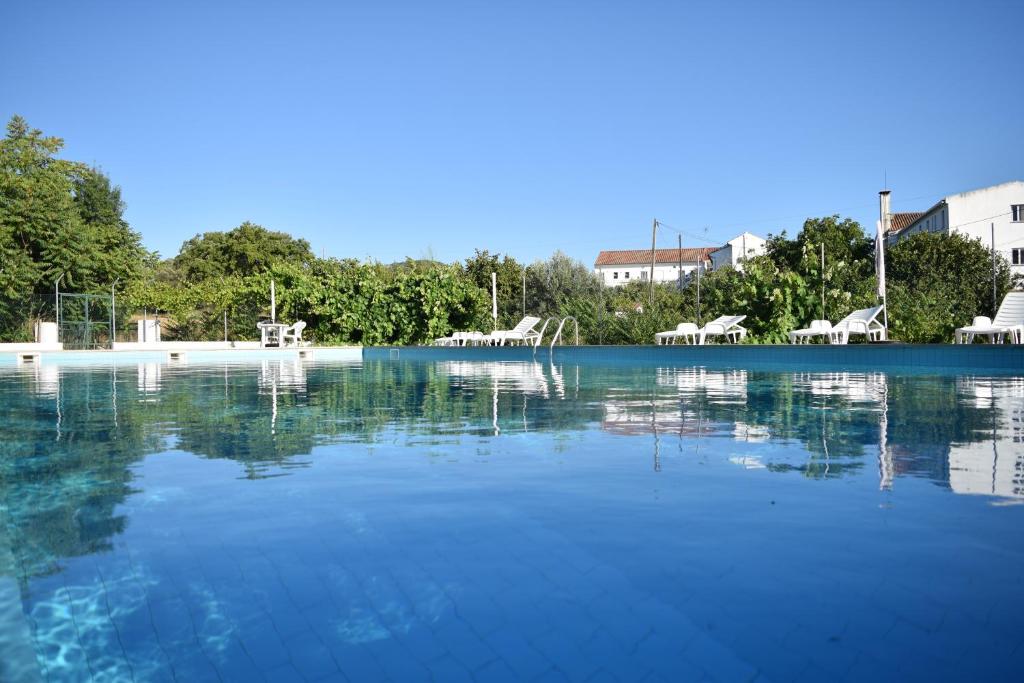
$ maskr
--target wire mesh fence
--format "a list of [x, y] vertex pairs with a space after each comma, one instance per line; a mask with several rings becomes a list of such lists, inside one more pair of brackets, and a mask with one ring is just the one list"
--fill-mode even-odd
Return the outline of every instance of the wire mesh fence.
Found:
[[111, 348], [115, 323], [114, 297], [109, 293], [101, 294], [77, 293], [59, 293], [57, 310], [58, 338], [66, 350], [90, 350]]
[[0, 342], [26, 343], [38, 341], [38, 322], [57, 323], [58, 340], [69, 350], [110, 349], [113, 342], [174, 341], [252, 341], [260, 339], [257, 323], [270, 319], [265, 306], [237, 306], [199, 305], [183, 311], [173, 311], [131, 306], [119, 292], [113, 296], [108, 291], [95, 293], [65, 292], [23, 296], [16, 299], [0, 298]]

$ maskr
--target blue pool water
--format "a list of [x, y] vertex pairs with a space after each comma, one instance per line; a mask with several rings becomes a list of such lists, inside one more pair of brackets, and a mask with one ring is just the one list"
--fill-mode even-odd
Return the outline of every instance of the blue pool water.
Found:
[[79, 364], [0, 367], [0, 681], [358, 681], [1019, 680], [1024, 638], [1024, 383], [1023, 377], [678, 367], [648, 362], [583, 363], [369, 360], [349, 363], [270, 358], [249, 362]]

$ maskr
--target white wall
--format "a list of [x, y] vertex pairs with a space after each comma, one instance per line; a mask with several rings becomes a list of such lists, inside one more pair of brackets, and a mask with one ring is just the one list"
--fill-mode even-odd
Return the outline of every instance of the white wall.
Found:
[[[949, 209], [949, 229], [974, 239], [979, 239], [988, 248], [992, 243], [992, 226], [994, 225], [995, 247], [1012, 265], [1012, 248], [1024, 249], [1024, 222], [1012, 222], [1011, 205], [1018, 204], [1024, 205], [1024, 183], [1019, 181], [952, 196], [947, 198]], [[1015, 272], [1024, 273], [1024, 264], [1013, 267]]]
[[[645, 265], [637, 264], [610, 266], [595, 266], [595, 273], [601, 277], [603, 282], [607, 286], [621, 286], [636, 280], [647, 282], [650, 274], [650, 263]], [[655, 266], [654, 275], [655, 282], [677, 282], [680, 273], [678, 264], [668, 265], [659, 263]], [[684, 261], [682, 271], [685, 278], [696, 269], [696, 263]]]
[[[992, 224], [995, 228], [995, 248], [1012, 264], [1012, 249], [1024, 249], [1024, 222], [1012, 222], [1011, 205], [1024, 204], [1024, 181], [1015, 181], [999, 185], [946, 197], [945, 202], [932, 207], [926, 214], [902, 231], [891, 243], [912, 235], [925, 232], [942, 233], [958, 233], [973, 239], [980, 239], [987, 249], [992, 243]], [[1014, 273], [1024, 273], [1024, 264], [1013, 266]]]
[[765, 254], [767, 240], [751, 233], [746, 232], [728, 241], [724, 247], [711, 253], [712, 268], [716, 270], [725, 266], [731, 266], [742, 271], [742, 260], [744, 256], [748, 258]]

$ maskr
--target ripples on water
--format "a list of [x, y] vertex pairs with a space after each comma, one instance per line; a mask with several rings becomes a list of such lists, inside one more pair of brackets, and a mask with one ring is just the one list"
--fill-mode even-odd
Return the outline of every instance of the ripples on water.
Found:
[[943, 677], [1012, 680], [1022, 650], [1024, 479], [1024, 378], [912, 374], [787, 372], [682, 367], [563, 365], [535, 362], [335, 363], [269, 359], [247, 364], [141, 363], [132, 367], [0, 367], [0, 680], [437, 680], [557, 677], [570, 680], [741, 678], [796, 679]]

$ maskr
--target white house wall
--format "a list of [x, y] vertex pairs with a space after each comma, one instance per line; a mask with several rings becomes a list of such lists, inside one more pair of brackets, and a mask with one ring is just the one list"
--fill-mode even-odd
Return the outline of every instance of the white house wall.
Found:
[[[601, 277], [606, 286], [621, 286], [638, 279], [647, 283], [650, 273], [650, 263], [646, 265], [636, 264], [613, 266], [595, 266], [595, 273]], [[671, 265], [657, 264], [654, 273], [654, 282], [677, 282], [679, 277], [679, 268], [678, 264]], [[684, 279], [696, 270], [696, 263], [688, 263], [684, 262], [682, 270]]]
[[712, 268], [716, 270], [727, 265], [742, 271], [742, 261], [744, 257], [749, 258], [756, 256], [763, 255], [766, 251], [767, 240], [751, 233], [744, 233], [732, 239], [722, 248], [711, 253]]
[[[1024, 205], [1024, 182], [1016, 181], [946, 197], [944, 203], [939, 203], [920, 218], [898, 234], [895, 241], [923, 232], [942, 233], [958, 233], [972, 239], [979, 239], [986, 248], [992, 245], [992, 228], [994, 224], [995, 248], [1012, 264], [1012, 249], [1024, 249], [1024, 221], [1013, 222], [1011, 212], [1011, 205]], [[1024, 264], [1013, 266], [1015, 272], [1024, 274]]]

